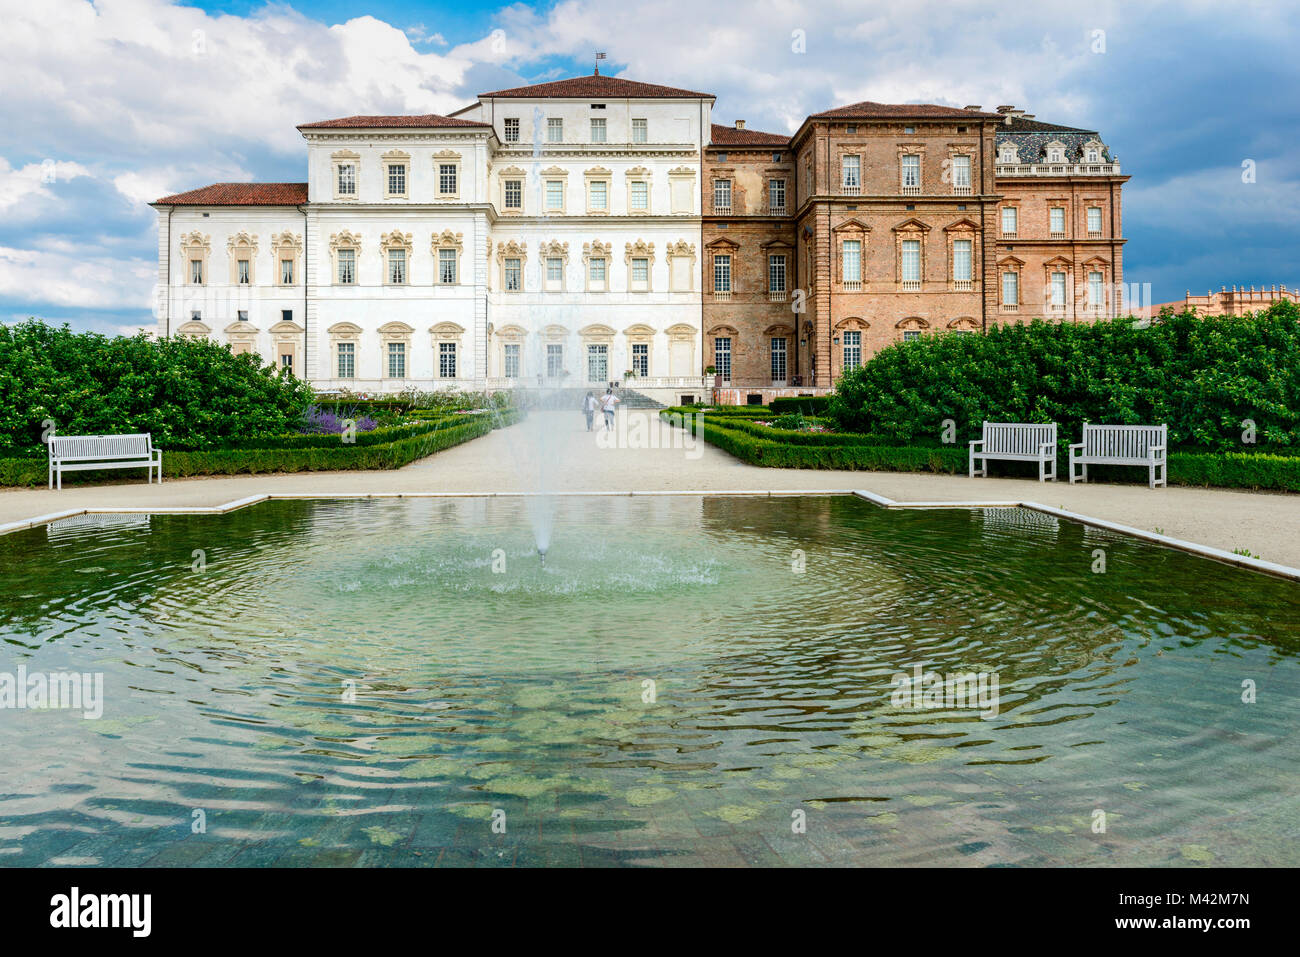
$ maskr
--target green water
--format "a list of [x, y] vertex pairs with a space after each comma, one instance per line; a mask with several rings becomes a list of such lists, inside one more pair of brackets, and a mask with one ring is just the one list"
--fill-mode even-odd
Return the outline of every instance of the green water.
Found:
[[[1019, 510], [887, 512], [852, 498], [635, 498], [562, 499], [546, 568], [538, 563], [523, 504], [511, 499], [274, 502], [220, 517], [156, 516], [94, 527], [68, 523], [0, 537], [0, 672], [102, 672], [106, 704], [98, 721], [69, 710], [0, 710], [0, 865], [819, 865], [1300, 865], [1300, 587]], [[924, 669], [998, 675], [998, 714], [988, 720], [969, 707], [919, 709], [893, 698], [892, 675]], [[1243, 681], [1255, 682], [1257, 700], [1243, 704]]]

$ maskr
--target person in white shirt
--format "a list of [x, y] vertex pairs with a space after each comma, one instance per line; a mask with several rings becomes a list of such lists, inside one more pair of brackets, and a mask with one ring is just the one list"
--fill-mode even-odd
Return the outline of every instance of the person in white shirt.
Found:
[[621, 400], [613, 394], [612, 388], [609, 388], [601, 400], [601, 406], [604, 413], [604, 422], [606, 431], [612, 431], [614, 427], [615, 412], [616, 406]]

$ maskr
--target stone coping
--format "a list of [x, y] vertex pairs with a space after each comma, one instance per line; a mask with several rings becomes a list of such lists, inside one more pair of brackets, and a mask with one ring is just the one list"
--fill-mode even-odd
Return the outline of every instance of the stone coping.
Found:
[[814, 490], [661, 490], [528, 492], [396, 492], [318, 493], [266, 493], [235, 500], [219, 506], [133, 508], [117, 507], [71, 509], [0, 525], [0, 535], [48, 524], [62, 519], [91, 514], [179, 514], [220, 515], [271, 500], [325, 500], [431, 498], [628, 497], [642, 496], [749, 497], [855, 496], [883, 508], [894, 509], [959, 509], [1022, 508], [1121, 534], [1249, 570], [1300, 582], [1300, 569], [1238, 554], [1031, 501], [984, 500], [899, 502], [873, 492], [854, 489]]

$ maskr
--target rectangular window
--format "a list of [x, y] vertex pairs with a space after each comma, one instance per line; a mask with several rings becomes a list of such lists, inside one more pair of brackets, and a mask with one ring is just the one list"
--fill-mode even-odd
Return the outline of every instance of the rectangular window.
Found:
[[1063, 272], [1053, 272], [1050, 277], [1051, 297], [1051, 304], [1053, 309], [1064, 309], [1066, 304], [1066, 274]]
[[237, 260], [237, 282], [240, 284], [249, 284], [251, 271], [250, 268], [250, 261], [245, 259]]
[[1018, 274], [1013, 271], [1008, 271], [1003, 273], [1002, 280], [1002, 304], [1010, 306], [1018, 305]]
[[635, 212], [644, 212], [648, 210], [648, 184], [643, 181], [632, 181], [630, 188], [630, 200], [631, 210]]
[[504, 349], [504, 376], [507, 378], [518, 378], [520, 375], [520, 344], [505, 344]]
[[547, 123], [547, 141], [551, 143], [559, 143], [563, 141], [563, 122], [562, 118], [548, 118]]
[[588, 368], [588, 382], [601, 382], [608, 381], [608, 346], [604, 344], [589, 344], [587, 348]]
[[563, 181], [559, 180], [548, 180], [546, 183], [546, 207], [548, 211], [559, 211], [563, 209]]
[[649, 259], [644, 257], [636, 257], [631, 260], [631, 279], [633, 291], [647, 291], [649, 284]]
[[921, 282], [920, 249], [920, 240], [903, 240], [902, 245], [902, 261], [901, 266], [902, 282], [907, 283], [917, 283]]
[[732, 368], [731, 360], [732, 356], [731, 348], [732, 344], [730, 337], [716, 337], [715, 342], [715, 371], [725, 381], [730, 380]]
[[590, 123], [591, 143], [606, 143], [606, 120], [603, 118], [591, 118]]
[[1065, 209], [1060, 207], [1054, 207], [1050, 209], [1050, 231], [1053, 237], [1064, 236], [1066, 228], [1065, 223]]
[[237, 310], [237, 321], [242, 323], [248, 321], [248, 310]]
[[504, 184], [504, 204], [506, 209], [522, 210], [522, 181], [517, 179], [511, 180], [506, 180]]
[[643, 378], [648, 377], [649, 368], [648, 359], [648, 351], [649, 347], [647, 343], [634, 343], [632, 346], [632, 371], [638, 376]]
[[294, 261], [291, 259], [282, 259], [280, 262], [280, 280], [282, 284], [292, 284], [294, 281], [293, 272]]
[[1015, 236], [1018, 232], [1018, 209], [1015, 207], [1003, 207], [1001, 213], [1001, 231], [1004, 236]]
[[918, 330], [905, 330], [903, 333], [903, 341], [907, 342], [919, 340], [921, 336], [921, 332]]
[[549, 290], [562, 290], [563, 286], [563, 259], [559, 257], [548, 257], [546, 260], [546, 288]]
[[861, 280], [861, 240], [845, 240], [842, 244], [842, 281], [846, 284], [859, 284]]
[[564, 348], [562, 344], [547, 344], [546, 351], [546, 375], [550, 378], [558, 378], [562, 374], [564, 369], [563, 350]]
[[607, 194], [608, 190], [607, 183], [602, 180], [594, 180], [590, 182], [590, 208], [594, 211], [603, 211], [607, 210], [608, 200]]
[[770, 212], [776, 214], [783, 214], [786, 207], [786, 181], [783, 179], [771, 179], [769, 182], [769, 202]]
[[191, 320], [196, 322], [201, 321], [202, 314], [200, 310], [191, 310]]
[[783, 337], [773, 337], [771, 341], [771, 377], [774, 382], [786, 381], [787, 376], [787, 340]]
[[644, 143], [648, 142], [648, 124], [646, 119], [642, 118], [632, 118], [632, 143]]
[[606, 281], [606, 260], [603, 258], [594, 258], [589, 261], [588, 269], [589, 271], [589, 279], [591, 287], [596, 290], [602, 290]]
[[389, 196], [400, 195], [406, 194], [406, 168], [405, 164], [388, 164], [388, 192]]
[[340, 342], [337, 346], [337, 372], [338, 378], [353, 378], [355, 374], [355, 344], [350, 342]]
[[1089, 293], [1089, 305], [1096, 310], [1105, 306], [1104, 284], [1104, 274], [1100, 271], [1090, 271], [1088, 275]]
[[280, 354], [280, 364], [282, 369], [288, 371], [291, 375], [293, 372], [293, 354], [290, 352]]
[[199, 259], [192, 259], [190, 262], [190, 282], [193, 284], [203, 284], [203, 262]]
[[286, 309], [282, 309], [281, 312], [282, 322], [293, 322], [293, 314], [292, 310]]
[[782, 254], [773, 254], [769, 257], [769, 292], [784, 293], [786, 289], [786, 256]]
[[337, 253], [338, 259], [338, 283], [343, 284], [354, 284], [356, 280], [356, 251], [352, 249], [339, 249]]
[[843, 370], [846, 371], [858, 368], [861, 364], [861, 331], [855, 330], [848, 330], [843, 333]]
[[905, 191], [919, 192], [920, 184], [920, 155], [905, 155], [901, 157], [902, 165], [902, 186]]
[[389, 284], [404, 284], [406, 280], [406, 251], [402, 249], [393, 249], [388, 252], [389, 276]]
[[860, 157], [856, 155], [847, 155], [842, 157], [842, 184], [844, 193], [855, 194], [859, 192], [861, 183], [860, 176]]
[[714, 256], [714, 293], [731, 293], [731, 255], [720, 254]]
[[952, 157], [952, 168], [954, 192], [958, 194], [969, 194], [971, 190], [971, 160], [969, 156], [962, 155]]
[[953, 244], [953, 280], [960, 283], [968, 283], [972, 281], [972, 240], [955, 240]]
[[439, 273], [439, 282], [443, 284], [457, 284], [457, 251], [453, 249], [438, 249]]
[[404, 378], [406, 374], [406, 344], [401, 342], [390, 342], [387, 349], [388, 359], [388, 378]]
[[731, 204], [731, 181], [727, 179], [714, 180], [714, 192], [713, 203], [715, 212], [730, 212]]
[[504, 119], [504, 141], [508, 143], [515, 143], [520, 141], [520, 119], [516, 117], [508, 117]]
[[512, 257], [504, 259], [504, 283], [506, 291], [520, 291], [521, 287], [521, 259]]
[[453, 163], [443, 163], [439, 165], [439, 193], [443, 195], [453, 195], [457, 193], [457, 165]]
[[1089, 207], [1087, 210], [1087, 229], [1090, 237], [1095, 238], [1100, 237], [1102, 230], [1102, 209], [1098, 207]]
[[457, 344], [453, 342], [439, 342], [439, 377], [444, 378], [457, 378]]
[[345, 196], [356, 195], [356, 167], [352, 164], [340, 164], [338, 167], [338, 194]]

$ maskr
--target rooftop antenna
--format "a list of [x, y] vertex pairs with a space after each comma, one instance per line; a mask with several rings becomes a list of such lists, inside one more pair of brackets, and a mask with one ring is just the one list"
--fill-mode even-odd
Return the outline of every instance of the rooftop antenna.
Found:
[[608, 58], [605, 52], [596, 52], [595, 55], [596, 64], [593, 73], [594, 76], [599, 76], [599, 61]]

